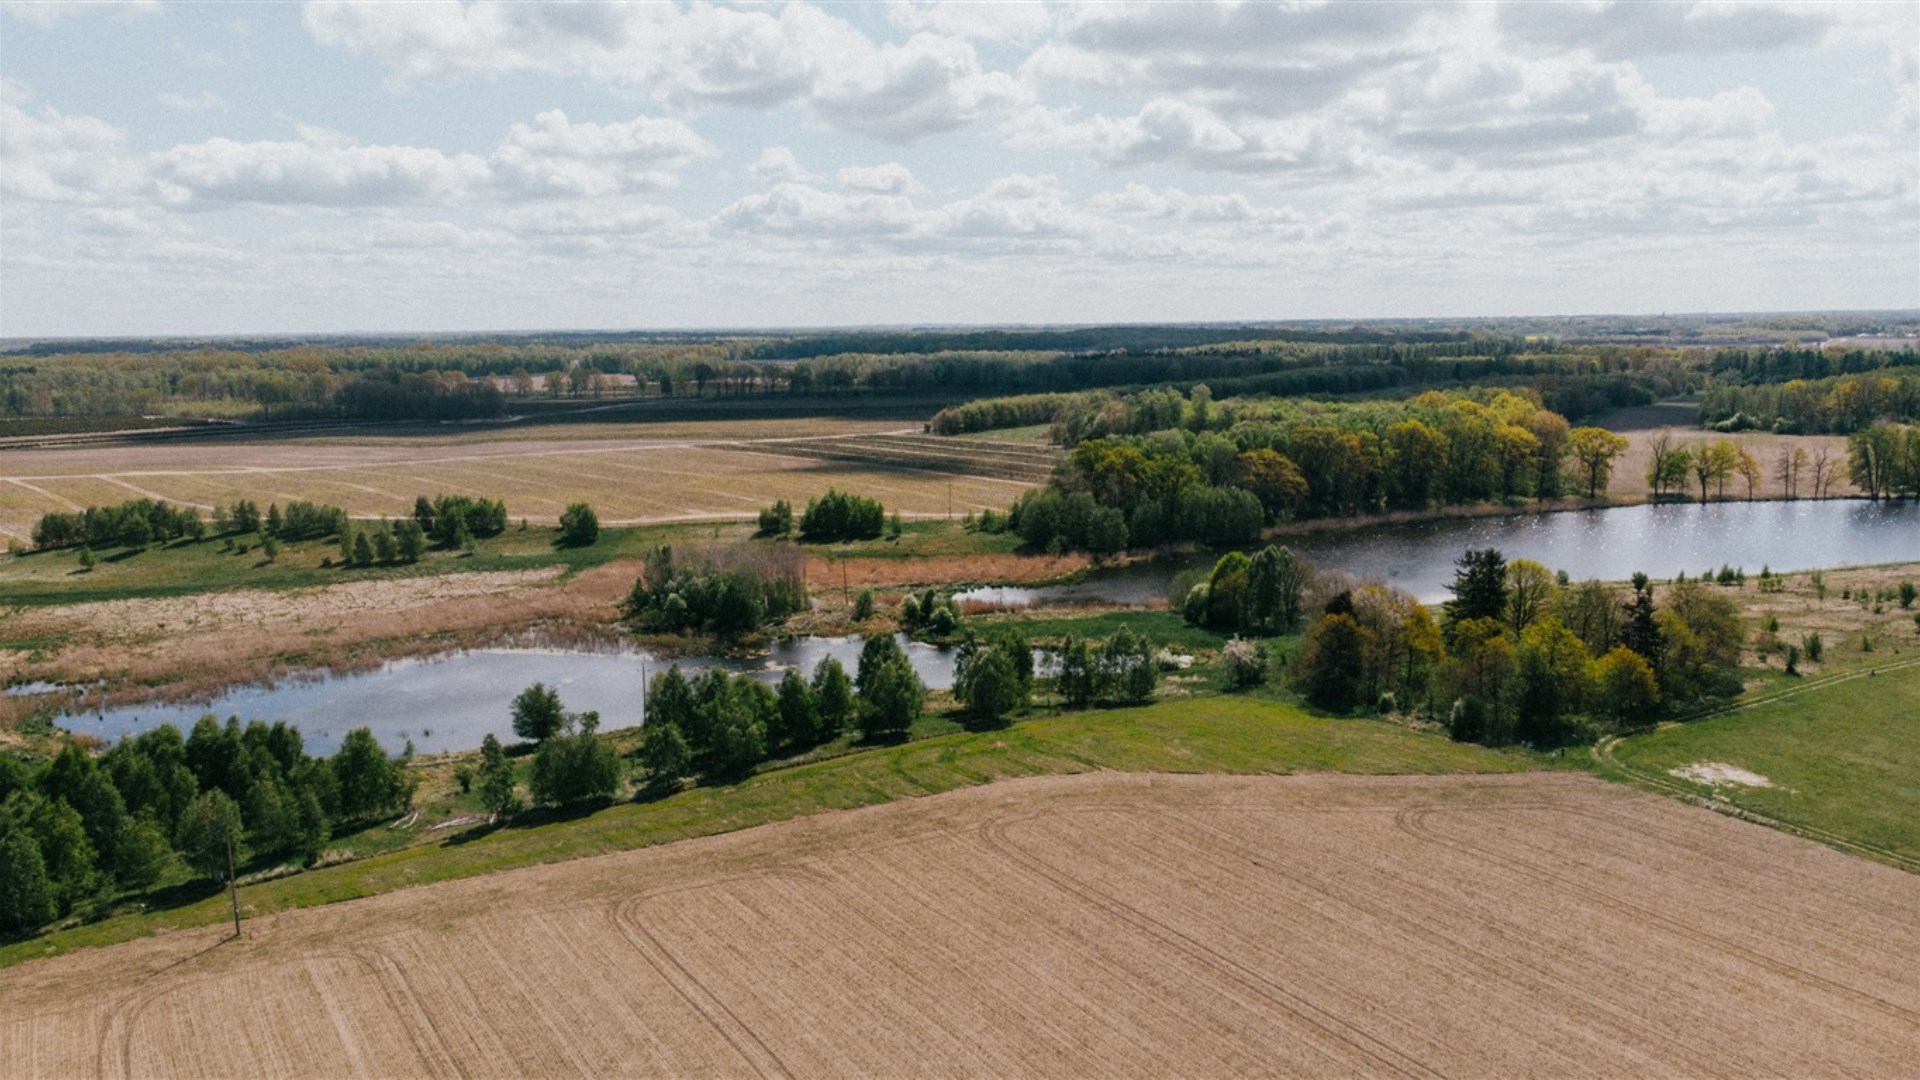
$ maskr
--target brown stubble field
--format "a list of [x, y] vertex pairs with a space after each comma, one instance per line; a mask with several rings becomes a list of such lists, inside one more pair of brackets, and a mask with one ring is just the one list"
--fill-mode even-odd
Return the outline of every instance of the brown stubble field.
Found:
[[0, 971], [0, 1075], [35, 1076], [664, 1075], [1901, 1075], [1920, 1059], [1920, 992], [1910, 962], [1920, 951], [1920, 879], [1756, 826], [1570, 773], [1489, 777], [1181, 777], [1095, 774], [1025, 780], [263, 918], [232, 942], [215, 929], [179, 933]]
[[[1646, 478], [1652, 456], [1651, 441], [1662, 433], [1669, 437], [1674, 448], [1691, 448], [1725, 439], [1753, 454], [1762, 468], [1761, 481], [1754, 487], [1754, 498], [1767, 499], [1786, 498], [1785, 486], [1775, 477], [1776, 461], [1781, 450], [1803, 449], [1810, 456], [1823, 448], [1843, 472], [1848, 457], [1845, 437], [1832, 435], [1780, 435], [1763, 432], [1744, 432], [1721, 434], [1688, 427], [1665, 427], [1621, 432], [1629, 439], [1629, 450], [1614, 462], [1609, 494], [1616, 500], [1639, 502], [1648, 500], [1651, 491]], [[1729, 499], [1747, 498], [1746, 481], [1736, 474], [1728, 478], [1724, 496]], [[1800, 474], [1797, 493], [1798, 498], [1812, 498], [1811, 469]], [[1858, 490], [1843, 480], [1831, 487], [1829, 494], [1834, 497], [1859, 495]], [[1681, 494], [1698, 499], [1698, 483], [1689, 478], [1690, 487]], [[1721, 498], [1717, 488], [1712, 497]]]
[[1043, 481], [1057, 454], [1049, 448], [1018, 445], [1000, 448], [944, 443], [893, 420], [806, 418], [648, 424], [619, 431], [603, 425], [412, 437], [370, 436], [99, 445], [59, 449], [0, 450], [0, 535], [24, 542], [40, 514], [149, 497], [204, 509], [246, 497], [262, 505], [304, 500], [340, 505], [359, 518], [409, 514], [416, 495], [457, 494], [503, 499], [511, 517], [549, 525], [571, 501], [590, 501], [605, 524], [743, 518], [781, 497], [799, 505], [833, 485], [873, 496], [909, 517], [1005, 508], [1024, 488]]

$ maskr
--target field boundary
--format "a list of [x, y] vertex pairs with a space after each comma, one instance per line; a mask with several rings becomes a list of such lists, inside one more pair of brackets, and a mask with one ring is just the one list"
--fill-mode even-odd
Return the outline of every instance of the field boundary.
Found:
[[[1622, 761], [1613, 753], [1618, 744], [1631, 736], [1612, 735], [1600, 740], [1591, 748], [1591, 755], [1599, 773], [1633, 783], [1731, 817], [1756, 823], [1920, 874], [1920, 859], [1809, 825], [1794, 822], [1742, 807], [1716, 796], [1703, 796], [1691, 787]], [[1920, 665], [1920, 656], [1901, 661], [1819, 677], [1789, 689], [1699, 712], [1679, 720], [1665, 721], [1635, 735], [1647, 734], [1744, 710], [1825, 689], [1860, 678], [1875, 677], [1879, 671], [1898, 671]]]

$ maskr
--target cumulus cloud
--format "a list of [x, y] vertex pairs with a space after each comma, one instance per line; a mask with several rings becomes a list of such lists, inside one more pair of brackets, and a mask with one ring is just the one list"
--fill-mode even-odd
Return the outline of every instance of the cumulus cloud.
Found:
[[139, 161], [127, 151], [125, 131], [98, 118], [65, 114], [48, 105], [33, 105], [31, 92], [18, 82], [0, 79], [0, 192], [21, 199], [47, 202], [98, 203], [137, 192], [144, 179]]
[[366, 5], [338, 0], [312, 0], [305, 9], [305, 25], [317, 41], [381, 60], [407, 78], [429, 80], [530, 71], [583, 75], [598, 82], [643, 88], [679, 108], [728, 107], [771, 109], [798, 103], [831, 125], [893, 141], [906, 141], [958, 127], [1005, 108], [1023, 94], [1019, 81], [1004, 73], [986, 71], [966, 39], [926, 32], [898, 45], [877, 43], [850, 24], [810, 4], [786, 4], [776, 11], [662, 4], [511, 4], [488, 0]]
[[793, 151], [787, 147], [766, 147], [748, 170], [752, 175], [764, 181], [786, 181], [813, 182], [819, 178], [802, 167]]
[[678, 171], [694, 161], [717, 153], [711, 144], [679, 120], [643, 116], [618, 124], [573, 123], [561, 110], [540, 113], [531, 125], [516, 123], [490, 160], [502, 181], [526, 191], [586, 196], [668, 186], [675, 182]]
[[955, 36], [1005, 42], [1027, 42], [1052, 28], [1054, 18], [1049, 6], [1041, 0], [1006, 0], [1002, 2], [976, 2], [972, 0], [889, 0], [886, 11], [889, 19], [895, 25], [911, 31], [932, 30]]
[[298, 140], [243, 142], [222, 138], [176, 146], [158, 155], [157, 174], [166, 196], [189, 207], [236, 204], [335, 207], [397, 206], [447, 203], [490, 180], [487, 162], [471, 154], [450, 154], [428, 147], [353, 144], [337, 134], [304, 128]]
[[896, 162], [870, 166], [850, 166], [840, 169], [835, 177], [842, 186], [885, 194], [903, 194], [924, 190], [907, 167]]

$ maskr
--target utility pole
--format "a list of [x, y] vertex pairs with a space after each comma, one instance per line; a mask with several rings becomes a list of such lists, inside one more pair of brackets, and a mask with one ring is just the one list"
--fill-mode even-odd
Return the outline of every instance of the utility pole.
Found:
[[230, 830], [227, 836], [227, 849], [229, 868], [229, 876], [230, 894], [234, 924], [234, 938], [242, 937], [240, 914], [237, 901], [237, 880], [235, 868], [234, 842]]

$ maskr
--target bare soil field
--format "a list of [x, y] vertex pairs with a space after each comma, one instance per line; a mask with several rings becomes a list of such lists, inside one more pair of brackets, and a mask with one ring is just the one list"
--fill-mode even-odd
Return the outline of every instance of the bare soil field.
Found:
[[300, 499], [339, 505], [362, 518], [409, 514], [415, 495], [456, 494], [502, 498], [511, 517], [551, 524], [570, 501], [591, 501], [605, 524], [746, 517], [781, 497], [799, 505], [833, 485], [873, 496], [909, 517], [1004, 508], [1026, 487], [1044, 481], [1056, 452], [1034, 447], [987, 448], [975, 443], [959, 454], [895, 420], [804, 418], [650, 424], [614, 438], [603, 425], [579, 430], [551, 427], [497, 433], [416, 437], [322, 437], [268, 441], [98, 445], [67, 449], [0, 451], [0, 534], [24, 541], [41, 513], [150, 497], [204, 509], [245, 497], [264, 505]]
[[1025, 780], [263, 918], [234, 942], [215, 929], [169, 935], [0, 971], [0, 1075], [33, 1076], [808, 1075], [1901, 1075], [1920, 1059], [1920, 992], [1910, 961], [1920, 950], [1920, 879], [1765, 829], [1582, 776], [1534, 774], [1486, 778], [1188, 777], [1100, 774]]

